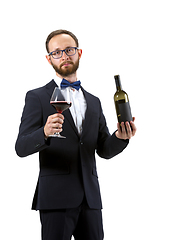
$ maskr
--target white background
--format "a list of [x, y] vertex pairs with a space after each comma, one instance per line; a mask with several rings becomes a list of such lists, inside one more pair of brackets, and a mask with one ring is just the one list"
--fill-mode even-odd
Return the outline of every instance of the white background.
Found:
[[1, 111], [0, 128], [1, 138], [0, 199], [0, 216], [1, 224], [0, 238], [5, 240], [14, 239], [21, 240], [40, 239], [40, 224], [38, 212], [31, 211], [31, 204], [38, 176], [38, 153], [23, 159], [16, 155], [14, 148], [23, 107], [25, 95], [27, 91], [44, 85], [51, 80], [55, 73], [45, 58], [45, 41], [48, 34], [52, 31], [60, 28], [70, 30], [79, 38], [80, 46], [83, 50], [83, 54], [78, 75], [84, 88], [100, 98], [109, 129], [112, 134], [116, 129], [116, 117], [113, 99], [115, 91], [114, 75], [120, 74], [123, 87], [127, 92], [131, 103], [132, 113], [136, 117], [137, 133], [123, 153], [108, 161], [97, 157], [98, 172], [104, 208], [103, 215], [105, 236], [105, 240], [151, 240], [169, 240], [169, 194], [168, 189], [169, 185], [168, 128], [168, 87], [169, 73], [168, 69], [169, 59], [169, 38], [168, 29], [169, 17], [167, 0], [148, 0], [84, 1], [51, 1], [35, 0], [25, 1], [13, 0], [2, 2], [0, 8], [1, 35], [0, 40], [1, 65], [0, 76], [1, 82], [0, 107]]

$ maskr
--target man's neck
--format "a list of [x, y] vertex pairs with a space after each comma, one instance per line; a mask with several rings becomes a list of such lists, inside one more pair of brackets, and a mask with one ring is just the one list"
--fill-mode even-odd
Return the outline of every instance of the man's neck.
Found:
[[56, 73], [57, 76], [62, 79], [64, 78], [65, 79], [71, 83], [76, 82], [77, 81], [77, 77], [76, 73], [73, 74], [65, 77], [60, 75], [61, 74]]

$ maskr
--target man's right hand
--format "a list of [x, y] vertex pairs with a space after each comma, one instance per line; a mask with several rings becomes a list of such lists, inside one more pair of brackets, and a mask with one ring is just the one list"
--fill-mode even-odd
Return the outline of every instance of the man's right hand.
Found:
[[59, 133], [62, 132], [62, 125], [64, 121], [64, 116], [62, 114], [58, 113], [52, 115], [51, 114], [48, 118], [46, 123], [44, 127], [44, 133], [46, 138], [50, 137], [49, 136], [49, 135], [53, 135], [54, 133], [59, 132]]

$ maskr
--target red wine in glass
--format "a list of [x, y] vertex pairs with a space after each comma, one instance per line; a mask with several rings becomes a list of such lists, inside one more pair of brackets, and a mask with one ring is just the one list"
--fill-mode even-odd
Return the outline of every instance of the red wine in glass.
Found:
[[54, 108], [55, 106], [55, 110], [56, 109], [58, 113], [61, 113], [69, 108], [70, 108], [72, 103], [71, 102], [63, 101], [51, 101], [50, 103]]
[[[57, 87], [56, 87], [53, 92], [52, 96], [50, 100], [50, 104], [55, 108], [58, 113], [61, 113], [71, 107], [70, 96], [69, 90], [67, 88], [63, 90]], [[53, 134], [48, 137], [52, 137], [67, 138], [61, 135], [59, 135], [61, 134], [57, 132]]]

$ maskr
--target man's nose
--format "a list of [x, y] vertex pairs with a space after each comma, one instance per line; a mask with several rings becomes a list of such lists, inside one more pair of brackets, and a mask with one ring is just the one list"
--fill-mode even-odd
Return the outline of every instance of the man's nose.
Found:
[[62, 59], [65, 60], [69, 60], [69, 56], [64, 52], [63, 51]]

